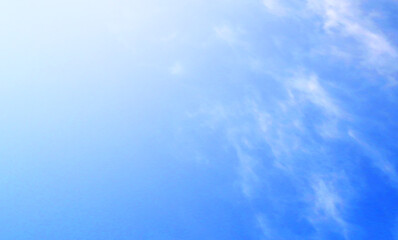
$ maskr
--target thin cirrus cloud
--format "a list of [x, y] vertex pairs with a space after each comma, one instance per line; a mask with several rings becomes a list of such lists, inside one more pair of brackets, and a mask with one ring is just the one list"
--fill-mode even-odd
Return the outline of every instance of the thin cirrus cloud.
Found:
[[[276, 85], [275, 94], [267, 92], [267, 96], [261, 93], [262, 89], [256, 87], [257, 83], [253, 83], [255, 89], [242, 96], [240, 103], [224, 104], [222, 113], [230, 113], [216, 120], [222, 122], [218, 127], [229, 136], [228, 139], [235, 150], [238, 161], [238, 174], [242, 193], [255, 205], [260, 203], [271, 206], [273, 210], [256, 211], [257, 223], [266, 239], [280, 239], [296, 236], [293, 231], [284, 235], [279, 230], [288, 220], [274, 217], [290, 207], [299, 204], [306, 210], [302, 212], [290, 212], [296, 217], [305, 217], [312, 227], [308, 232], [320, 239], [327, 239], [332, 232], [339, 235], [344, 239], [349, 239], [360, 234], [350, 214], [356, 202], [360, 201], [363, 185], [353, 180], [362, 165], [369, 164], [389, 178], [387, 185], [395, 185], [397, 176], [394, 161], [381, 153], [388, 150], [370, 147], [372, 143], [366, 143], [358, 138], [351, 129], [366, 133], [369, 129], [360, 122], [365, 118], [372, 118], [352, 109], [355, 106], [339, 98], [351, 89], [342, 89], [340, 81], [347, 81], [342, 86], [352, 87], [349, 78], [339, 79], [332, 75], [326, 76], [328, 80], [323, 79], [326, 75], [318, 76], [316, 67], [304, 64], [298, 65], [290, 65], [285, 69], [274, 71], [263, 79]], [[305, 24], [309, 18], [318, 20], [322, 29], [313, 34], [322, 34], [315, 45], [329, 47], [334, 50], [328, 53], [329, 58], [353, 58], [354, 62], [344, 62], [360, 72], [374, 72], [381, 81], [373, 86], [376, 91], [391, 91], [381, 89], [396, 71], [393, 63], [397, 57], [397, 51], [393, 42], [361, 7], [361, 1], [348, 1], [308, 0], [298, 10], [291, 7], [298, 2], [265, 0], [261, 4], [276, 18], [285, 18]], [[286, 181], [292, 182], [292, 192], [279, 192], [271, 183], [276, 180], [283, 175]], [[229, 44], [239, 41], [229, 28], [225, 27], [215, 31]], [[367, 97], [365, 92], [354, 92], [354, 97], [362, 98]], [[337, 144], [349, 146], [358, 150], [349, 150], [344, 147], [336, 148]], [[245, 38], [246, 44], [252, 48], [256, 44]], [[368, 157], [368, 164], [358, 159], [364, 156]], [[364, 78], [364, 82], [371, 83], [371, 79]], [[349, 152], [358, 157], [348, 157]], [[292, 195], [295, 200], [285, 198]], [[367, 178], [364, 173], [360, 178]]]
[[[354, 38], [356, 42], [360, 43], [363, 47], [365, 52], [363, 55], [364, 60], [370, 67], [374, 66], [379, 67], [380, 62], [386, 64], [397, 57], [397, 52], [395, 48], [377, 27], [373, 24], [371, 19], [363, 14], [358, 6], [358, 1], [352, 1], [339, 0], [335, 1], [325, 0], [320, 1], [316, 0], [309, 0], [308, 3], [309, 8], [313, 10], [322, 17], [324, 21], [323, 25], [325, 30], [330, 33], [336, 32], [338, 34], [343, 37], [350, 37]], [[386, 58], [388, 59], [387, 61], [383, 60]]]
[[[269, 12], [280, 18], [287, 18], [291, 17], [304, 20], [309, 17], [313, 16], [317, 16], [321, 18], [324, 31], [332, 38], [338, 37], [339, 41], [335, 39], [331, 42], [325, 41], [327, 48], [332, 49], [336, 54], [343, 58], [347, 58], [349, 56], [354, 57], [360, 60], [364, 66], [371, 68], [388, 75], [397, 70], [391, 62], [397, 58], [397, 51], [395, 46], [386, 36], [380, 28], [373, 22], [372, 15], [364, 13], [360, 6], [363, 1], [329, 0], [309, 0], [304, 3], [299, 4], [295, 1], [284, 1], [264, 0], [262, 3]], [[351, 39], [355, 42], [347, 47], [347, 42]], [[355, 45], [360, 44], [360, 49]]]

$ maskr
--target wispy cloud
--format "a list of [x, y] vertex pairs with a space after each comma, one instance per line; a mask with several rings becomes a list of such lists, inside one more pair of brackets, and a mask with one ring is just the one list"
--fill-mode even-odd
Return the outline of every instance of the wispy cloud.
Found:
[[248, 43], [245, 41], [243, 37], [245, 32], [243, 28], [239, 26], [234, 26], [226, 24], [222, 24], [224, 25], [219, 25], [214, 27], [214, 31], [217, 38], [223, 41], [232, 47], [233, 46], [246, 47]]
[[313, 206], [313, 210], [312, 214], [311, 221], [315, 223], [317, 222], [332, 221], [336, 223], [340, 228], [342, 233], [347, 240], [348, 238], [348, 225], [344, 219], [343, 214], [343, 210], [346, 204], [334, 185], [332, 181], [326, 181], [321, 178], [317, 178], [312, 181], [312, 187], [314, 195], [314, 199], [312, 200]]
[[342, 0], [307, 0], [308, 7], [323, 18], [323, 26], [327, 33], [332, 34], [338, 34], [342, 37], [350, 37], [363, 46], [365, 50], [363, 57], [363, 61], [370, 65], [370, 67], [375, 67], [382, 68], [384, 64], [388, 64], [385, 58], [391, 59], [397, 57], [397, 50], [392, 44], [384, 35], [380, 29], [374, 24], [370, 18], [363, 14], [360, 8], [360, 1]]
[[380, 170], [383, 174], [388, 177], [391, 183], [396, 187], [398, 187], [398, 173], [393, 163], [383, 155], [381, 151], [365, 142], [364, 140], [359, 137], [358, 133], [354, 132], [355, 131], [349, 129], [348, 134], [354, 141], [357, 144], [362, 148], [366, 156], [368, 156], [371, 160], [374, 166]]
[[[252, 92], [237, 96], [233, 103], [227, 101], [219, 103], [202, 113], [209, 114], [211, 129], [221, 128], [235, 154], [236, 174], [242, 194], [251, 202], [261, 201], [272, 209], [255, 209], [256, 222], [263, 233], [265, 239], [284, 239], [278, 228], [288, 220], [280, 218], [277, 223], [273, 222], [275, 217], [292, 210], [294, 217], [304, 218], [316, 233], [310, 233], [320, 237], [323, 233], [332, 231], [349, 240], [352, 230], [350, 220], [346, 214], [358, 189], [352, 187], [349, 174], [356, 170], [352, 159], [341, 153], [336, 145], [357, 144], [380, 170], [396, 185], [398, 181], [398, 174], [393, 163], [389, 161], [371, 144], [361, 140], [355, 132], [347, 130], [357, 123], [353, 120], [359, 118], [344, 99], [339, 99], [342, 90], [339, 81], [351, 79], [334, 79], [334, 75], [329, 75], [327, 81], [323, 78], [325, 74], [304, 66], [291, 66], [291, 68], [272, 71], [256, 71], [263, 73], [261, 84], [255, 83]], [[342, 0], [309, 0], [300, 3], [306, 7], [294, 10], [290, 1], [261, 0], [262, 5], [277, 18], [287, 17], [291, 13], [296, 13], [288, 21], [297, 21], [304, 25], [315, 19], [320, 20], [321, 27], [309, 30], [308, 37], [318, 45], [331, 46], [332, 58], [344, 58], [349, 65], [352, 59], [359, 69], [371, 69], [385, 75], [393, 71], [391, 60], [397, 59], [398, 55], [395, 47], [372, 19], [361, 10], [360, 1]], [[215, 35], [229, 46], [239, 46], [242, 42], [242, 31], [227, 24], [214, 28]], [[268, 68], [256, 61], [250, 68]], [[289, 208], [293, 206], [302, 206], [304, 213]], [[311, 50], [313, 46], [304, 46], [303, 50]], [[283, 182], [287, 187], [278, 186], [278, 181]], [[289, 71], [297, 68], [304, 70]], [[286, 72], [292, 73], [287, 76]]]
[[240, 176], [240, 185], [243, 193], [246, 197], [251, 198], [253, 194], [254, 188], [254, 187], [257, 183], [259, 181], [258, 177], [256, 173], [257, 166], [257, 162], [254, 158], [242, 151], [241, 147], [239, 145], [235, 147], [239, 161], [238, 171]]
[[[266, 198], [258, 196], [257, 191], [273, 196], [266, 200], [277, 212], [282, 211], [288, 205], [301, 204], [305, 203], [311, 212], [308, 221], [317, 229], [321, 229], [325, 221], [331, 221], [339, 226], [341, 235], [345, 235], [348, 228], [341, 210], [347, 204], [336, 190], [332, 182], [327, 180], [345, 166], [338, 166], [321, 151], [326, 147], [316, 139], [320, 137], [328, 139], [332, 136], [340, 135], [339, 122], [345, 120], [345, 112], [315, 74], [298, 71], [295, 75], [275, 82], [284, 94], [275, 96], [271, 100], [276, 104], [267, 104], [260, 98], [249, 96], [239, 106], [233, 105], [214, 108], [221, 110], [215, 116], [223, 115], [222, 119], [218, 118], [219, 123], [218, 127], [224, 128], [223, 132], [228, 134], [228, 138], [236, 153], [239, 182], [243, 195], [249, 199]], [[286, 203], [285, 194], [293, 193], [281, 193], [272, 182], [276, 180], [275, 173], [280, 178], [284, 178], [288, 181], [294, 183], [291, 187], [297, 191], [296, 200]], [[275, 233], [262, 212], [255, 212], [261, 216], [257, 218], [259, 224], [266, 237], [272, 239], [280, 233]], [[270, 149], [268, 155], [259, 158], [256, 154], [257, 149]], [[318, 117], [312, 123], [307, 123], [306, 119], [314, 114], [314, 108]], [[311, 202], [305, 200], [309, 193], [313, 195]], [[308, 176], [321, 176], [315, 180]], [[212, 111], [210, 107], [206, 112], [210, 114]], [[342, 181], [341, 186], [349, 183]], [[327, 220], [318, 221], [320, 217]], [[209, 118], [214, 118], [212, 113]]]
[[309, 75], [299, 75], [295, 77], [289, 82], [287, 87], [291, 101], [295, 102], [298, 96], [302, 98], [302, 99], [307, 101], [317, 106], [330, 116], [337, 117], [341, 117], [342, 115], [341, 111], [338, 106], [334, 103], [332, 99], [326, 91], [320, 84], [317, 76], [313, 74]]
[[262, 2], [263, 4], [270, 13], [278, 15], [285, 15], [286, 13], [286, 9], [285, 7], [281, 5], [281, 1], [277, 0], [263, 0]]
[[255, 218], [256, 218], [256, 222], [264, 237], [269, 240], [275, 240], [282, 239], [282, 238], [277, 236], [279, 235], [275, 230], [275, 229], [267, 218], [264, 214], [257, 214]]

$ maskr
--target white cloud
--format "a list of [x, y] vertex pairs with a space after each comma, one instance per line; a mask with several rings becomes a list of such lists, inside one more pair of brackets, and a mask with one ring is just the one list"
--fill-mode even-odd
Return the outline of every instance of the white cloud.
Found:
[[[326, 91], [320, 84], [316, 75], [307, 75], [299, 76], [294, 78], [289, 82], [287, 87], [288, 91], [296, 91], [301, 97], [322, 109], [326, 113], [331, 116], [338, 117], [342, 115], [341, 111], [338, 106], [334, 103], [332, 99]], [[291, 101], [295, 101], [297, 94], [290, 94]]]
[[313, 188], [315, 196], [315, 201], [314, 203], [316, 212], [320, 215], [323, 215], [329, 218], [331, 218], [337, 222], [342, 222], [341, 214], [339, 209], [343, 202], [341, 198], [335, 191], [330, 183], [326, 184], [324, 180], [320, 179], [316, 179], [313, 184]]
[[377, 168], [384, 174], [388, 177], [392, 184], [396, 187], [398, 187], [398, 173], [393, 163], [384, 157], [380, 150], [378, 150], [374, 147], [373, 147], [360, 138], [357, 133], [356, 134], [353, 130], [349, 130], [348, 133], [349, 136], [363, 149], [365, 154], [373, 161], [373, 165]]
[[312, 185], [314, 196], [313, 203], [314, 207], [313, 212], [314, 215], [311, 217], [311, 221], [315, 224], [326, 221], [332, 221], [340, 227], [341, 231], [347, 240], [348, 229], [348, 225], [343, 217], [343, 210], [345, 206], [345, 202], [338, 192], [332, 181], [325, 181], [323, 178], [313, 179]]
[[[258, 98], [246, 95], [244, 99], [236, 99], [235, 103], [228, 106], [216, 107], [207, 111], [212, 119], [212, 128], [222, 128], [224, 133], [233, 133], [229, 140], [236, 153], [239, 182], [243, 195], [252, 201], [258, 187], [262, 187], [261, 192], [276, 202], [272, 207], [279, 208], [305, 202], [306, 210], [311, 211], [306, 216], [315, 229], [322, 231], [325, 225], [336, 227], [336, 231], [347, 238], [350, 227], [344, 211], [350, 206], [350, 199], [355, 193], [355, 189], [350, 189], [351, 193], [344, 190], [351, 186], [347, 179], [335, 181], [331, 175], [350, 171], [352, 164], [350, 156], [345, 158], [345, 153], [336, 153], [340, 149], [333, 144], [338, 140], [350, 142], [354, 139], [374, 160], [374, 164], [394, 182], [398, 182], [397, 172], [392, 163], [384, 159], [379, 152], [358, 140], [354, 133], [349, 133], [351, 140], [343, 129], [352, 123], [344, 107], [334, 95], [331, 86], [314, 74], [299, 71], [291, 77], [276, 77], [279, 81], [267, 79], [263, 80], [275, 81], [277, 86], [275, 92], [267, 91], [271, 96], [265, 96], [261, 90]], [[352, 60], [358, 59], [352, 51], [350, 43], [355, 42], [361, 52], [359, 58], [369, 66], [377, 68], [384, 63], [383, 58], [396, 58], [396, 49], [370, 19], [361, 12], [357, 1], [341, 0], [307, 0], [311, 12], [321, 16], [324, 31], [328, 33], [326, 42], [329, 43], [329, 38], [338, 38], [331, 50], [337, 57]], [[225, 25], [214, 28], [215, 35], [227, 44], [234, 46], [241, 43], [241, 31], [237, 28]], [[275, 178], [286, 178], [291, 185], [289, 191], [295, 192], [297, 198], [287, 203], [281, 203], [277, 200], [288, 201], [284, 196], [273, 195]], [[284, 8], [287, 1], [263, 0], [262, 2], [269, 12], [278, 15], [284, 15], [291, 10]], [[256, 219], [266, 238], [271, 239], [276, 234], [272, 221], [267, 221], [266, 215], [258, 215]], [[266, 152], [262, 157], [251, 154], [246, 145], [251, 145], [261, 153]], [[340, 38], [351, 38], [346, 52]], [[263, 67], [259, 61], [254, 61], [251, 66], [254, 69]], [[305, 201], [308, 193], [312, 196], [310, 201]], [[245, 144], [242, 139], [250, 139], [250, 144]]]
[[308, 0], [307, 3], [310, 9], [311, 9], [322, 17], [324, 22], [323, 26], [326, 31], [331, 34], [334, 32], [339, 34], [343, 37], [351, 37], [364, 46], [366, 51], [364, 54], [364, 61], [376, 67], [382, 67], [379, 62], [386, 64], [385, 58], [397, 58], [397, 50], [368, 17], [361, 13], [358, 1], [342, 0]]
[[[238, 159], [237, 166], [238, 182], [243, 195], [253, 202], [259, 198], [263, 199], [278, 212], [283, 212], [284, 208], [297, 204], [306, 204], [306, 209], [299, 213], [304, 218], [318, 230], [322, 233], [326, 223], [333, 222], [337, 227], [336, 232], [346, 236], [348, 227], [341, 210], [349, 203], [343, 200], [346, 196], [337, 191], [338, 187], [346, 188], [349, 183], [342, 179], [338, 185], [326, 179], [347, 166], [337, 164], [323, 150], [328, 147], [319, 140], [319, 136], [325, 138], [347, 136], [340, 133], [339, 124], [345, 121], [346, 114], [328, 89], [315, 74], [307, 74], [299, 71], [294, 76], [285, 78], [275, 81], [276, 89], [280, 94], [275, 95], [266, 100], [253, 93], [240, 101], [240, 105], [224, 105], [212, 108], [207, 106], [208, 111], [201, 111], [208, 114], [210, 119], [217, 119], [217, 124], [212, 127], [222, 128], [234, 150]], [[285, 236], [295, 233], [281, 233], [276, 231], [279, 223], [274, 226], [265, 216], [260, 214], [257, 221], [266, 239], [280, 239], [281, 234]], [[275, 179], [291, 183], [292, 192], [281, 192], [275, 183]], [[310, 125], [307, 121], [308, 117], [312, 118], [315, 112], [317, 118]], [[260, 158], [257, 154], [258, 149], [268, 152]], [[295, 199], [287, 200], [285, 194], [293, 194]], [[309, 193], [313, 196], [310, 201], [306, 201]], [[258, 191], [269, 196], [259, 196]], [[322, 176], [313, 180], [311, 176]], [[256, 152], [253, 156], [251, 151]]]

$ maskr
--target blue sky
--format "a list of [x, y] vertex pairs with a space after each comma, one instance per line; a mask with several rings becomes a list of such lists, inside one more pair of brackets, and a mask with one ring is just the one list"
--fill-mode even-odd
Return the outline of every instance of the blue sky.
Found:
[[97, 0], [1, 1], [0, 6], [0, 172], [0, 239], [106, 240], [111, 239], [185, 240], [192, 239], [315, 240], [398, 239], [398, 134], [398, 29], [398, 0], [192, 0], [182, 1]]

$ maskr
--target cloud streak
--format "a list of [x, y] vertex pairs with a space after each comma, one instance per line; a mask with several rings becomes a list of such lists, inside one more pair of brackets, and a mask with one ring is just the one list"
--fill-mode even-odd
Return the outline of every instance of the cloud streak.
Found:
[[395, 47], [384, 35], [380, 29], [373, 23], [371, 19], [362, 13], [359, 6], [360, 1], [340, 0], [308, 0], [307, 2], [309, 9], [311, 9], [323, 19], [323, 27], [328, 34], [337, 34], [342, 37], [349, 37], [354, 39], [358, 43], [362, 45], [365, 50], [363, 54], [362, 59], [368, 67], [372, 68], [377, 67], [380, 71], [387, 66], [392, 59], [397, 59], [397, 51]]
[[[368, 157], [375, 168], [381, 171], [395, 186], [398, 181], [398, 174], [393, 163], [370, 143], [361, 140], [358, 134], [348, 129], [357, 129], [360, 133], [364, 128], [357, 120], [364, 117], [343, 97], [352, 91], [353, 98], [366, 97], [360, 86], [355, 86], [350, 76], [371, 72], [382, 77], [389, 77], [396, 70], [392, 63], [398, 56], [396, 48], [384, 33], [361, 8], [361, 1], [339, 0], [308, 0], [301, 3], [303, 7], [294, 9], [298, 1], [286, 1], [264, 0], [260, 2], [270, 14], [267, 18], [284, 19], [299, 26], [308, 24], [310, 29], [296, 40], [310, 42], [310, 46], [303, 44], [302, 51], [296, 51], [289, 43], [296, 44], [294, 40], [279, 41], [278, 50], [268, 49], [271, 61], [277, 62], [281, 49], [286, 50], [286, 56], [294, 59], [283, 59], [280, 69], [260, 58], [256, 74], [261, 73], [259, 80], [246, 84], [242, 79], [242, 89], [251, 84], [250, 90], [230, 101], [226, 101], [204, 112], [212, 112], [209, 122], [213, 122], [212, 129], [224, 133], [234, 153], [240, 190], [252, 205], [268, 206], [268, 208], [254, 208], [255, 220], [266, 239], [300, 239], [298, 230], [291, 226], [283, 233], [278, 230], [290, 223], [288, 218], [305, 220], [310, 226], [305, 239], [312, 238], [324, 239], [324, 235], [331, 232], [349, 240], [354, 231], [352, 220], [347, 213], [351, 208], [360, 188], [351, 181], [359, 167], [354, 157], [363, 154]], [[238, 46], [241, 42], [240, 30], [224, 25], [213, 29], [217, 37], [228, 46]], [[306, 61], [311, 51], [320, 46], [331, 49], [325, 62]], [[347, 77], [341, 73], [333, 74], [328, 72], [348, 68]], [[250, 50], [240, 48], [244, 55], [255, 58]], [[241, 77], [251, 76], [253, 69], [245, 69]], [[360, 146], [359, 152], [348, 150], [346, 146]], [[247, 38], [247, 44], [252, 48], [258, 46]], [[270, 32], [268, 38], [283, 39], [276, 33], [274, 37]], [[341, 57], [348, 61], [341, 64]], [[296, 210], [297, 205], [304, 211]], [[338, 62], [332, 64], [330, 58]], [[354, 60], [355, 68], [352, 64], [349, 60]], [[313, 25], [313, 20], [319, 21]]]

